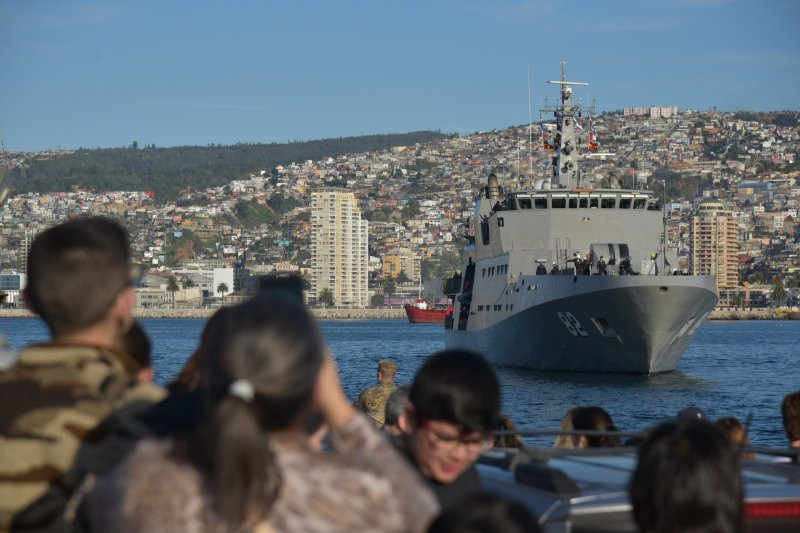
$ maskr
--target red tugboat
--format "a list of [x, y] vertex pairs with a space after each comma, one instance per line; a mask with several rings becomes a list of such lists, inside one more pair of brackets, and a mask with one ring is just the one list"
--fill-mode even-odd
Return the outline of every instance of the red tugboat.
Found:
[[419, 298], [412, 304], [405, 304], [404, 308], [410, 323], [444, 323], [446, 317], [452, 313], [453, 309], [452, 303], [446, 307], [435, 306], [433, 307], [428, 307], [427, 302], [423, 299]]

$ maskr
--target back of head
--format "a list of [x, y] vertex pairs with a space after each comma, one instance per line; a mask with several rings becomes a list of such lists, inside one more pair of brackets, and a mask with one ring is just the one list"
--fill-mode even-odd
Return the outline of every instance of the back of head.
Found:
[[800, 391], [795, 392], [787, 395], [783, 398], [781, 410], [784, 429], [789, 440], [793, 443], [800, 440]]
[[[516, 434], [510, 434], [506, 435], [494, 435], [493, 447], [498, 448], [518, 448], [524, 445], [524, 443], [520, 435]], [[517, 432], [517, 428], [513, 421], [506, 415], [501, 415], [496, 427], [496, 430], [500, 431]]]
[[[610, 415], [603, 408], [596, 406], [590, 406], [586, 407], [579, 407], [574, 413], [572, 418], [573, 430], [608, 431], [616, 433], [617, 429], [614, 425]], [[588, 447], [610, 447], [621, 445], [619, 436], [599, 435], [585, 435]]]
[[742, 490], [738, 452], [725, 435], [717, 428], [705, 421], [680, 422], [668, 422], [656, 428], [646, 439], [639, 450], [639, 461], [630, 482], [629, 489], [634, 518], [639, 531], [656, 533], [679, 532], [741, 532]]
[[385, 426], [396, 426], [398, 422], [399, 417], [404, 414], [407, 400], [408, 402], [411, 385], [409, 384], [405, 384], [397, 387], [388, 398], [385, 407]]
[[[575, 414], [580, 407], [578, 406], [574, 406], [567, 411], [564, 416], [560, 425], [559, 430], [565, 432], [571, 432], [573, 429], [573, 419]], [[573, 441], [572, 435], [566, 434], [559, 434], [556, 439], [554, 445], [555, 447], [572, 449], [575, 448]]]
[[458, 350], [438, 352], [428, 358], [417, 374], [411, 388], [409, 399], [418, 414], [430, 420], [438, 420], [450, 423], [460, 428], [462, 432], [487, 432], [493, 430], [500, 416], [500, 396], [499, 385], [493, 369], [482, 356], [473, 352]]
[[138, 322], [134, 322], [127, 332], [118, 338], [114, 346], [115, 350], [122, 353], [129, 358], [135, 363], [137, 371], [151, 367], [151, 342], [144, 330]]
[[291, 424], [309, 402], [322, 360], [323, 352], [322, 340], [312, 317], [295, 298], [277, 293], [260, 296], [232, 308], [216, 329], [217, 334], [204, 339], [205, 356], [200, 361], [211, 399], [230, 400], [229, 385], [238, 380], [246, 380], [254, 389], [256, 407], [263, 407], [259, 412], [265, 429], [272, 430], [282, 429]]
[[735, 417], [724, 417], [715, 421], [714, 425], [727, 435], [731, 442], [738, 445], [749, 445], [749, 440], [746, 429], [742, 423]]
[[378, 370], [381, 374], [382, 378], [388, 383], [393, 383], [395, 379], [398, 369], [398, 365], [390, 360], [383, 359], [378, 361]]
[[116, 296], [130, 281], [130, 254], [127, 232], [112, 220], [98, 217], [70, 221], [53, 227], [37, 235], [29, 250], [26, 295], [30, 306], [48, 325], [53, 336], [73, 333], [92, 326], [101, 320], [110, 308]]
[[203, 355], [199, 360], [208, 402], [204, 423], [180, 450], [198, 469], [209, 487], [215, 512], [234, 529], [265, 517], [275, 500], [280, 486], [280, 473], [268, 443], [268, 432], [297, 424], [305, 424], [304, 415], [309, 413], [313, 391], [323, 359], [323, 345], [313, 318], [294, 297], [277, 293], [257, 297], [245, 303], [229, 308], [216, 322], [213, 335], [204, 338]]
[[541, 531], [536, 518], [523, 504], [488, 492], [480, 492], [459, 502], [458, 506], [443, 512], [429, 527], [428, 533], [535, 533]]

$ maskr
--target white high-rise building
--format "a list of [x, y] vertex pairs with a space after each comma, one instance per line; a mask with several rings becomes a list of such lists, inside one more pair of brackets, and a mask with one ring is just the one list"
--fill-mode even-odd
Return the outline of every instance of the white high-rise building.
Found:
[[343, 188], [325, 188], [312, 193], [311, 215], [312, 231], [311, 238], [312, 274], [310, 295], [313, 300], [319, 301], [323, 289], [329, 289], [337, 306], [349, 308], [365, 308], [368, 304], [368, 221], [362, 219], [354, 193]]

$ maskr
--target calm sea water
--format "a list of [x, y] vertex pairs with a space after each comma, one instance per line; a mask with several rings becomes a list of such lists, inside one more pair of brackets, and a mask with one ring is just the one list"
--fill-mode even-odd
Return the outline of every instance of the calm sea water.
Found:
[[[522, 428], [556, 429], [563, 415], [570, 406], [596, 404], [608, 410], [620, 430], [635, 431], [674, 415], [686, 405], [700, 405], [712, 418], [735, 416], [744, 421], [752, 416], [750, 431], [752, 442], [759, 445], [785, 445], [780, 415], [780, 403], [783, 395], [800, 388], [800, 321], [744, 321], [740, 322], [708, 322], [700, 328], [676, 371], [650, 377], [606, 374], [601, 375], [537, 372], [505, 368], [497, 369], [502, 386], [504, 411]], [[322, 329], [337, 361], [346, 393], [354, 399], [361, 389], [375, 382], [376, 360], [389, 357], [399, 363], [398, 383], [410, 382], [427, 355], [444, 348], [442, 325], [409, 324], [404, 320], [370, 320], [366, 321], [322, 321]], [[157, 382], [166, 383], [176, 374], [197, 344], [205, 320], [186, 319], [146, 319], [141, 322], [154, 342], [153, 359]], [[0, 319], [0, 331], [15, 349], [47, 338], [47, 331], [40, 321], [33, 319]], [[548, 444], [552, 439], [534, 440], [534, 444]]]

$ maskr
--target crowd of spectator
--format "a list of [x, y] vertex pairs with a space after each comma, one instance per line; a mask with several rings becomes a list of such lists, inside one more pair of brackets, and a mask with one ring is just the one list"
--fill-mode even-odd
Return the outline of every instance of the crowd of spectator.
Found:
[[[161, 531], [538, 531], [538, 519], [522, 504], [484, 491], [475, 465], [481, 453], [492, 447], [523, 447], [512, 421], [501, 415], [500, 388], [494, 370], [481, 355], [467, 351], [444, 351], [428, 357], [410, 384], [394, 387], [396, 364], [380, 361], [377, 388], [352, 405], [343, 392], [334, 362], [311, 315], [293, 291], [272, 290], [240, 305], [223, 308], [206, 323], [198, 348], [166, 391], [152, 384], [147, 334], [133, 320], [132, 276], [127, 235], [116, 223], [98, 217], [67, 222], [41, 233], [30, 248], [26, 302], [48, 325], [52, 341], [24, 349], [12, 367], [0, 373], [0, 530]], [[728, 417], [711, 424], [700, 409], [689, 407], [672, 420], [624, 443], [639, 445], [639, 462], [629, 484], [634, 520], [641, 531], [741, 531], [742, 487], [739, 464], [748, 443], [745, 425]], [[623, 444], [610, 415], [599, 406], [577, 406], [566, 414], [555, 446], [570, 448], [611, 447]], [[786, 397], [781, 410], [791, 446], [800, 446], [800, 392]]]

